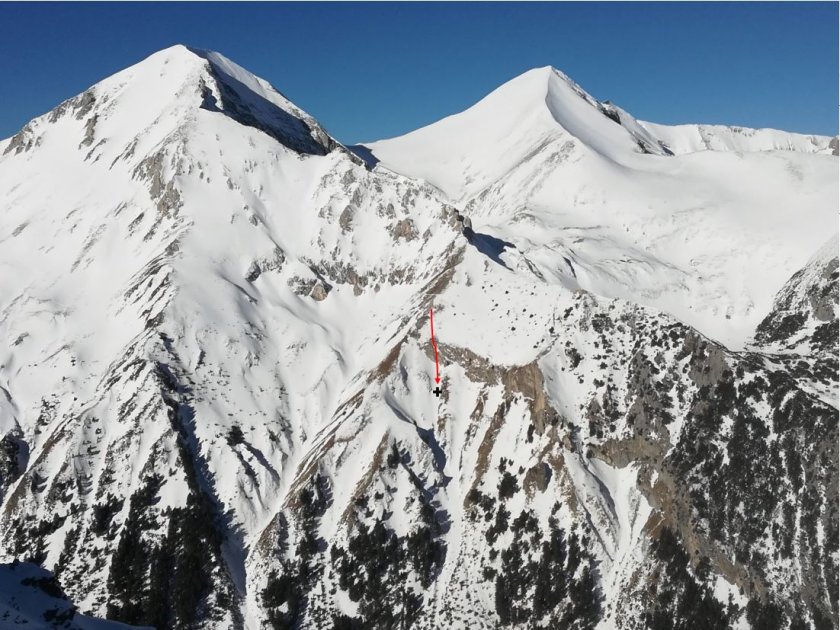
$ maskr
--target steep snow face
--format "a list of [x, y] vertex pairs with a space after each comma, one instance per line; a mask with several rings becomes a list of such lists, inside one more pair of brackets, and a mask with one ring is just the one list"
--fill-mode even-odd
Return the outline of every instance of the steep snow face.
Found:
[[[814, 624], [836, 619], [836, 439], [836, 364], [824, 359], [836, 342], [815, 323], [836, 315], [836, 264], [827, 248], [783, 290], [749, 352], [733, 353], [648, 303], [694, 307], [737, 274], [711, 259], [708, 286], [674, 263], [675, 250], [703, 245], [693, 232], [714, 225], [706, 240], [728, 239], [726, 227], [758, 224], [737, 195], [771, 204], [783, 185], [764, 180], [788, 164], [776, 153], [721, 162], [704, 154], [671, 157], [652, 133], [613, 105], [599, 103], [558, 72], [546, 68], [525, 78], [475, 117], [509, 154], [488, 140], [482, 148], [512, 166], [465, 202], [475, 229], [434, 185], [382, 168], [370, 169], [268, 84], [218, 54], [175, 46], [72, 98], [0, 146], [0, 338], [0, 423], [0, 560], [29, 559], [48, 567], [84, 611], [138, 625], [205, 628], [322, 627], [641, 627], [652, 617], [686, 627], [702, 614], [711, 627], [761, 626], [767, 616]], [[803, 308], [807, 332], [825, 355], [812, 362], [795, 331], [777, 346], [765, 344]], [[822, 191], [809, 189], [824, 162], [803, 165], [797, 207], [821, 203]], [[436, 394], [428, 318], [433, 307], [443, 381]], [[668, 197], [693, 194], [696, 212], [669, 213]], [[736, 187], [727, 172], [740, 168], [757, 178]], [[583, 183], [570, 202], [558, 181]], [[709, 259], [726, 247], [713, 241], [704, 246]]]
[[475, 228], [513, 244], [520, 262], [548, 281], [649, 305], [671, 314], [731, 347], [742, 348], [769, 307], [779, 286], [806, 262], [827, 235], [836, 231], [837, 164], [829, 146], [833, 139], [772, 131], [690, 126], [669, 128], [639, 122], [614, 104], [599, 102], [558, 71], [544, 67], [515, 78], [466, 111], [399, 138], [371, 143], [368, 148], [383, 167], [431, 182], [470, 216]]

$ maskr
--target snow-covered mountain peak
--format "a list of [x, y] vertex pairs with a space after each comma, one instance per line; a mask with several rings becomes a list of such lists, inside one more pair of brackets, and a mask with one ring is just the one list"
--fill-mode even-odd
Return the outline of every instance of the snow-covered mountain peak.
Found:
[[472, 116], [495, 114], [493, 115], [524, 117], [535, 110], [542, 110], [546, 108], [561, 107], [565, 104], [564, 97], [569, 94], [573, 94], [593, 106], [597, 105], [597, 101], [567, 75], [552, 66], [544, 66], [528, 70], [504, 83], [463, 113], [470, 112]]
[[621, 164], [630, 163], [642, 152], [666, 155], [667, 151], [629, 115], [597, 100], [561, 71], [549, 66], [530, 70], [510, 80], [464, 111], [400, 137], [366, 145], [384, 166], [428, 180], [457, 202], [468, 200], [523, 163], [530, 161], [556, 143], [566, 153], [576, 152], [593, 153], [609, 161]]
[[188, 136], [188, 128], [208, 127], [199, 123], [200, 118], [223, 115], [242, 125], [260, 130], [293, 151], [305, 154], [323, 155], [340, 146], [311, 116], [296, 106], [268, 83], [218, 53], [176, 45], [153, 54], [138, 63], [99, 82], [81, 94], [66, 101], [48, 113], [33, 120], [11, 139], [0, 143], [0, 153], [17, 155], [50, 142], [71, 143], [77, 146], [83, 160], [129, 160], [134, 157], [145, 158], [163, 143]]

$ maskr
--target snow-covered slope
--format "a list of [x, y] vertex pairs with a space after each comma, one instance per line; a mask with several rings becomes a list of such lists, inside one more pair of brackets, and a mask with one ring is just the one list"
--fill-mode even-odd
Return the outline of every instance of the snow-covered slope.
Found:
[[[767, 627], [768, 618], [836, 627], [837, 472], [836, 367], [825, 358], [834, 340], [821, 333], [819, 357], [801, 345], [773, 346], [777, 323], [818, 294], [813, 318], [836, 325], [836, 260], [827, 247], [783, 288], [791, 275], [749, 278], [737, 267], [750, 253], [730, 250], [758, 240], [760, 211], [776, 231], [778, 257], [794, 262], [824, 217], [837, 164], [831, 155], [674, 155], [648, 127], [611, 105], [599, 103], [551, 68], [535, 71], [504, 87], [439, 135], [446, 151], [425, 140], [405, 152], [429, 170], [405, 175], [374, 146], [387, 167], [370, 168], [272, 87], [218, 54], [177, 46], [158, 53], [64, 103], [0, 144], [0, 338], [0, 442], [0, 561], [28, 560], [49, 568], [82, 611], [137, 625], [208, 628], [671, 627]], [[691, 311], [719, 308], [741, 285], [770, 293], [745, 351], [735, 352], [692, 327]], [[442, 381], [436, 396], [428, 313], [433, 307]], [[696, 212], [672, 212], [678, 195], [695, 195]], [[789, 187], [773, 180], [792, 163], [799, 171]], [[795, 220], [772, 196], [783, 193], [802, 214]], [[703, 250], [697, 271], [677, 264]], [[732, 171], [753, 178], [735, 187]]]
[[514, 244], [523, 262], [548, 281], [647, 305], [669, 313], [731, 347], [743, 347], [768, 309], [779, 286], [804, 264], [829, 233], [836, 232], [837, 162], [829, 146], [835, 139], [772, 131], [690, 126], [667, 127], [641, 123], [613, 104], [599, 102], [564, 75], [553, 68], [540, 68], [513, 79], [464, 112], [398, 138], [372, 143], [367, 148], [386, 168], [430, 182], [470, 216], [475, 228]]
[[838, 155], [838, 138], [794, 133], [773, 129], [754, 129], [739, 127], [716, 125], [685, 125], [669, 126], [650, 123], [640, 123], [647, 130], [665, 144], [676, 154], [681, 154], [707, 150], [736, 152], [781, 151]]

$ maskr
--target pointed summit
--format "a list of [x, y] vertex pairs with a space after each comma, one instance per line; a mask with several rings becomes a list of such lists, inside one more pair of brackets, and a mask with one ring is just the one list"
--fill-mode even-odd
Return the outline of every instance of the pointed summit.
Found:
[[[0, 152], [19, 154], [44, 143], [47, 136], [71, 141], [86, 153], [93, 147], [100, 147], [112, 160], [121, 155], [120, 149], [139, 144], [152, 147], [174, 135], [182, 135], [182, 130], [196, 120], [200, 110], [221, 114], [242, 125], [258, 129], [292, 150], [304, 154], [324, 155], [340, 145], [307, 113], [295, 105], [268, 83], [216, 52], [176, 45], [155, 53], [134, 65], [99, 82], [81, 94], [64, 102], [50, 112], [31, 121], [15, 136], [0, 146]], [[57, 125], [67, 133], [47, 133], [48, 129]]]
[[[398, 138], [371, 143], [368, 147], [382, 164], [401, 173], [422, 177], [440, 188], [452, 199], [463, 199], [479, 192], [494, 181], [553, 142], [570, 142], [620, 163], [630, 160], [640, 152], [642, 128], [628, 114], [621, 119], [562, 72], [550, 66], [530, 70], [510, 80], [464, 111]], [[654, 138], [644, 136], [645, 152], [665, 153]]]

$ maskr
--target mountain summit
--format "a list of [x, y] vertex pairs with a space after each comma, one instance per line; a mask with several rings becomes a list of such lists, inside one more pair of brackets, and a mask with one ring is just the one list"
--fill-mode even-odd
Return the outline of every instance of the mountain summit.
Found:
[[467, 111], [398, 139], [370, 144], [367, 165], [275, 89], [219, 54], [176, 46], [153, 55], [61, 104], [0, 144], [0, 337], [0, 446], [0, 563], [34, 562], [0, 568], [15, 590], [32, 597], [17, 619], [97, 624], [54, 598], [66, 592], [83, 613], [155, 628], [651, 628], [837, 628], [837, 255], [836, 234], [837, 161], [827, 139], [699, 127], [671, 129], [637, 121], [614, 105], [599, 102], [554, 68], [536, 69], [506, 84]]
[[177, 45], [154, 54], [141, 62], [101, 82], [77, 97], [67, 101], [48, 114], [32, 121], [4, 147], [4, 153], [23, 151], [42, 141], [39, 130], [68, 118], [78, 121], [82, 128], [78, 138], [80, 147], [90, 147], [87, 157], [100, 156], [105, 144], [115, 148], [124, 138], [126, 132], [142, 132], [129, 140], [154, 144], [184, 125], [198, 120], [198, 109], [225, 115], [241, 124], [258, 128], [288, 147], [304, 153], [325, 154], [337, 145], [313, 118], [295, 106], [266, 82], [256, 77], [218, 53], [193, 49]]
[[665, 126], [641, 122], [610, 101], [600, 102], [562, 72], [550, 66], [530, 70], [502, 85], [468, 109], [400, 137], [366, 144], [380, 162], [396, 171], [409, 172], [434, 184], [450, 198], [461, 201], [474, 197], [525, 161], [531, 160], [554, 141], [571, 141], [607, 160], [631, 168], [643, 169], [652, 161], [639, 155], [667, 156], [707, 150], [748, 152], [753, 151], [786, 150], [807, 153], [837, 153], [837, 140], [827, 137], [802, 135], [766, 129], [762, 130], [702, 125]]
[[368, 146], [382, 163], [396, 170], [408, 170], [434, 184], [448, 196], [459, 201], [477, 194], [552, 142], [571, 138], [606, 156], [619, 159], [638, 151], [640, 142], [647, 150], [662, 154], [666, 151], [629, 117], [625, 116], [628, 125], [616, 124], [617, 110], [600, 103], [564, 74], [550, 66], [531, 70], [507, 82], [467, 110], [396, 139], [372, 143]]

